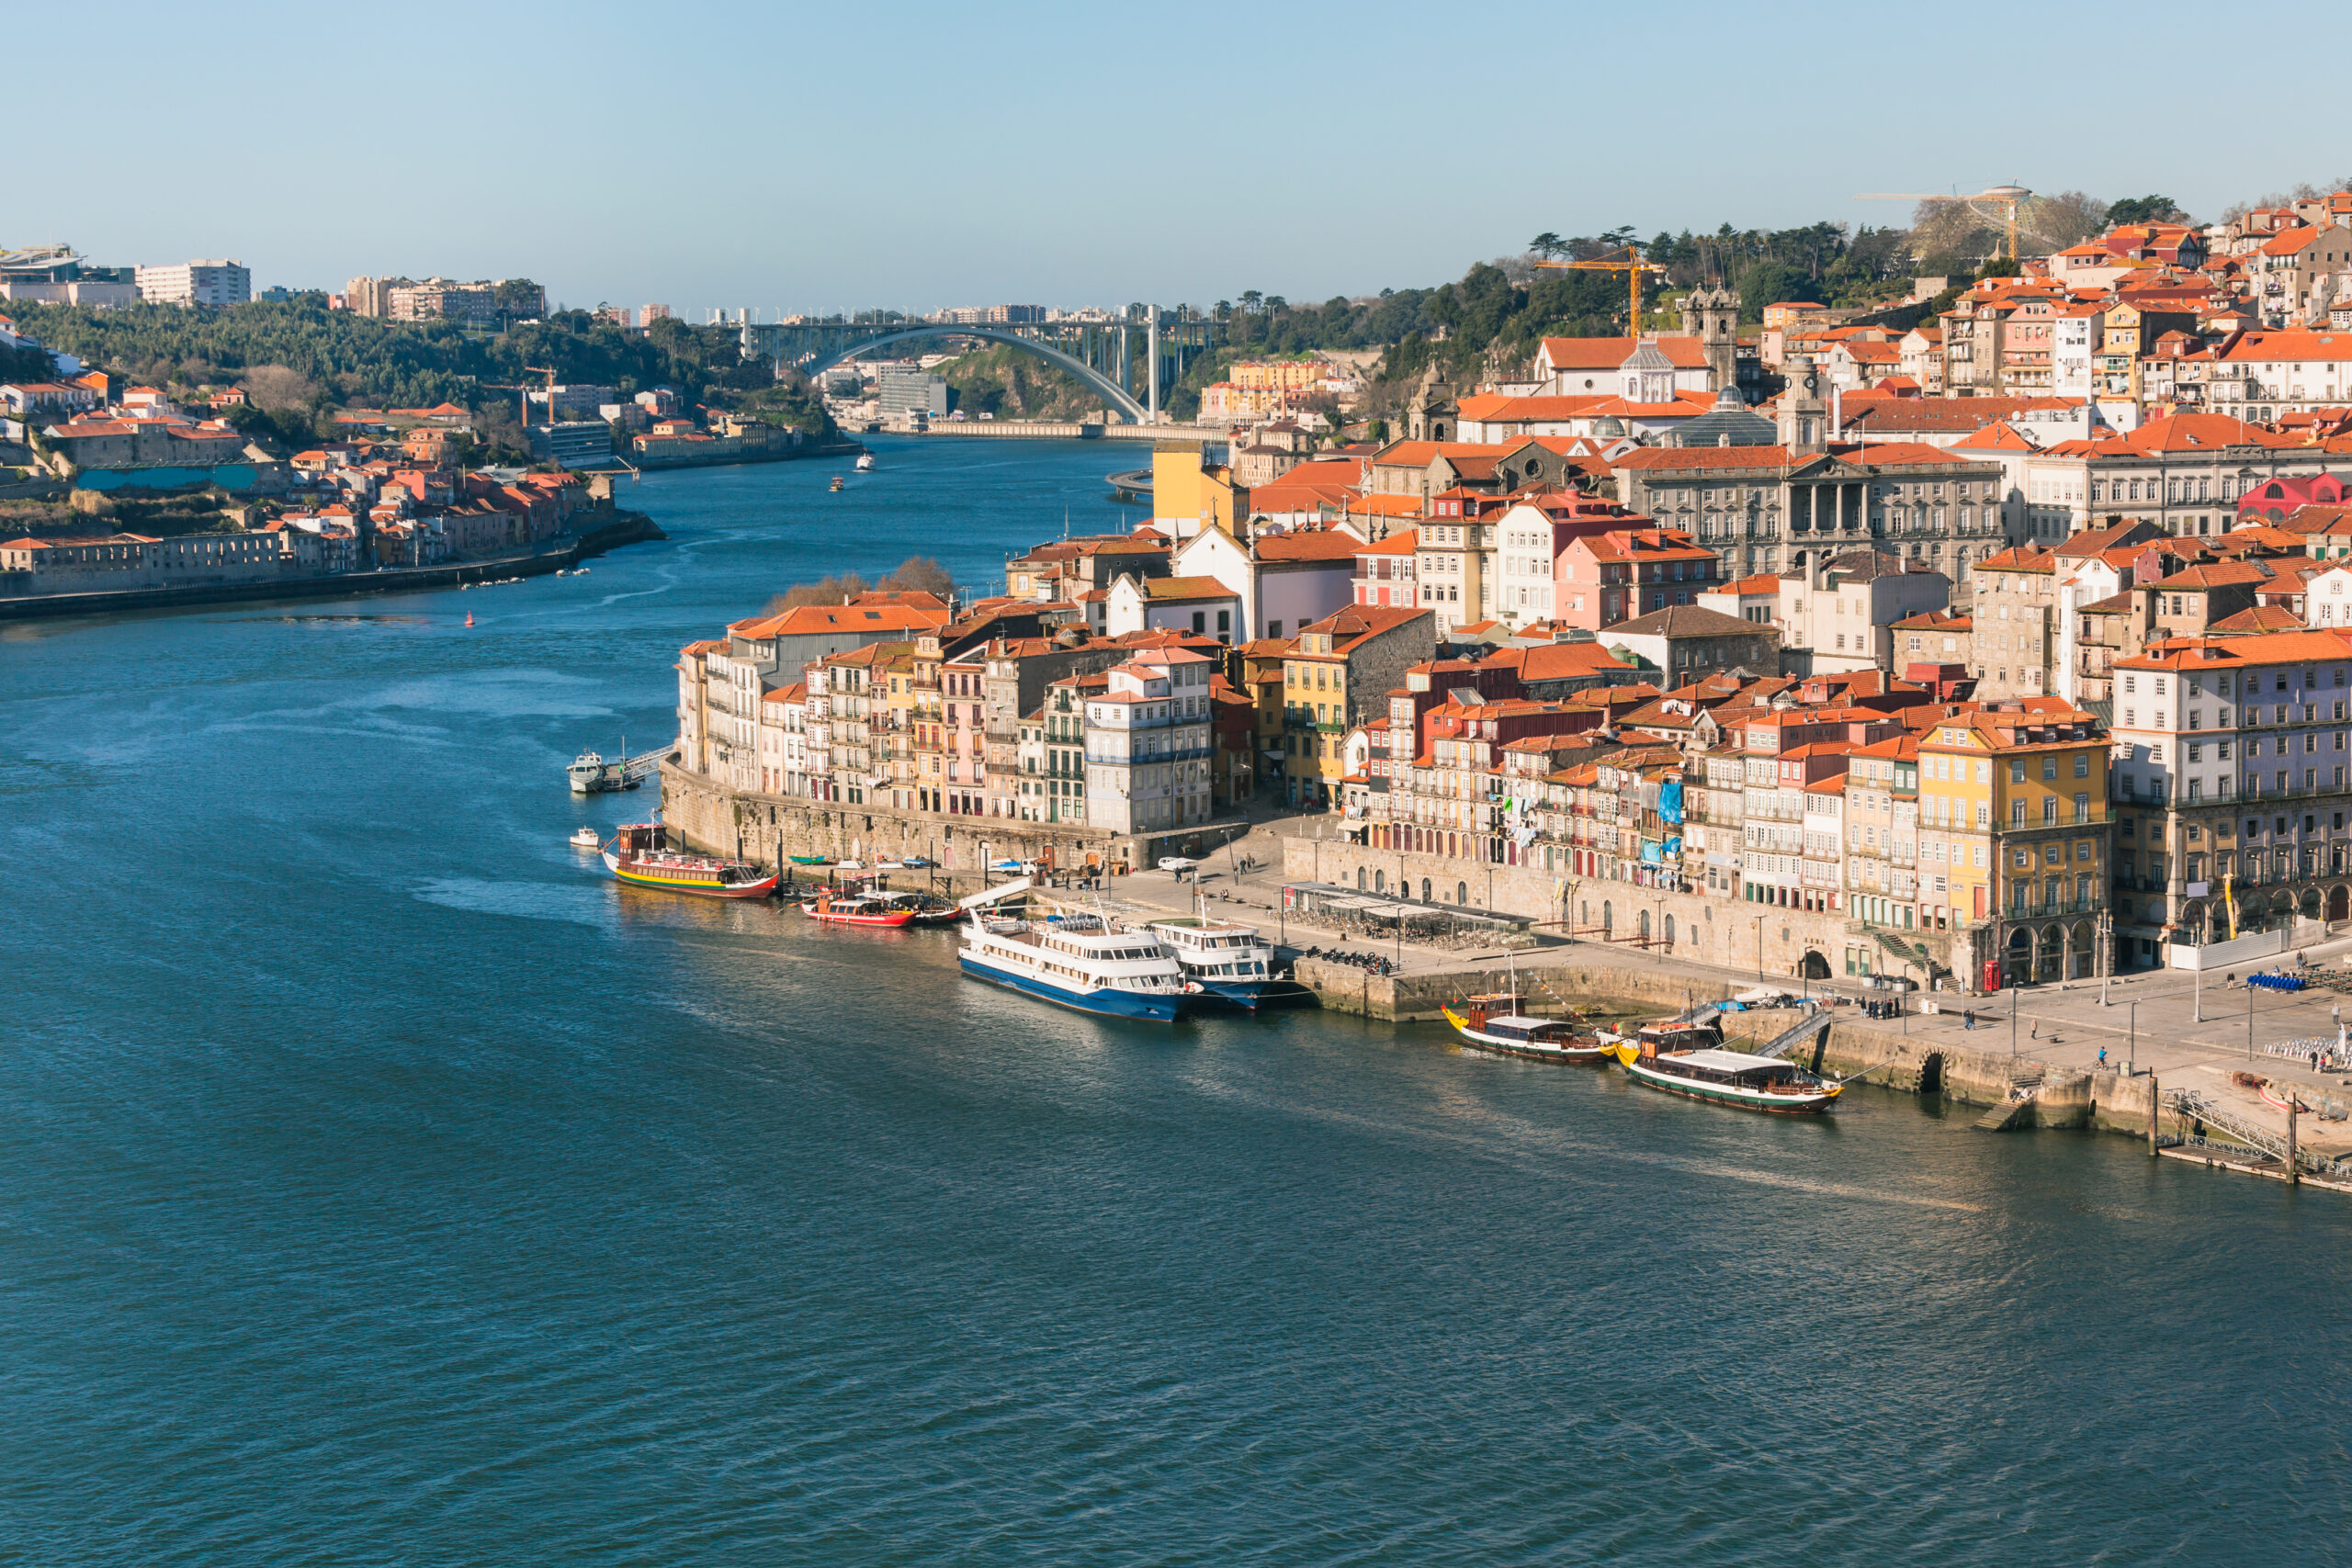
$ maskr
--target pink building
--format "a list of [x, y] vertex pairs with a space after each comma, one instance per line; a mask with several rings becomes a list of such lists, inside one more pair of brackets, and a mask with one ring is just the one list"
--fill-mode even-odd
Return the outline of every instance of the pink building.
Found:
[[1700, 546], [1681, 530], [1620, 526], [1568, 538], [1555, 557], [1553, 619], [1558, 623], [1595, 632], [1658, 609], [1695, 603], [1697, 594], [1713, 591], [1720, 585], [1717, 552]]

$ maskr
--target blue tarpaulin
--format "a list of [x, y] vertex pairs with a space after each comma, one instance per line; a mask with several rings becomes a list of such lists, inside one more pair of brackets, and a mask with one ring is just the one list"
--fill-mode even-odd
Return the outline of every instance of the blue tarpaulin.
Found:
[[1684, 820], [1682, 781], [1678, 777], [1669, 777], [1661, 782], [1659, 788], [1658, 812], [1663, 821], [1679, 824]]

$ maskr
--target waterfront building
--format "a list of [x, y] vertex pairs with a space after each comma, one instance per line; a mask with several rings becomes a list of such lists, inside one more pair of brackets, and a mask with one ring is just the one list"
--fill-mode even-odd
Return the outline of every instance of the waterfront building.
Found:
[[1211, 579], [1223, 585], [1236, 602], [1237, 642], [1280, 636], [1339, 611], [1353, 603], [1357, 551], [1366, 541], [1344, 527], [1249, 531], [1246, 541], [1221, 528], [1208, 527], [1176, 548], [1171, 558], [1173, 572], [1188, 580]]
[[918, 417], [943, 421], [949, 412], [948, 385], [944, 378], [927, 371], [893, 369], [884, 371], [879, 380], [878, 409], [886, 423], [903, 424]]
[[1215, 660], [1182, 648], [1147, 650], [1104, 672], [1102, 692], [1085, 695], [1084, 739], [1088, 825], [1121, 835], [1159, 831], [1204, 824], [1209, 816], [1212, 708], [1209, 689]]
[[1351, 732], [1388, 719], [1388, 693], [1404, 683], [1408, 671], [1435, 653], [1436, 630], [1430, 612], [1413, 608], [1351, 607], [1306, 626], [1281, 654], [1282, 745], [1285, 802], [1293, 806], [1329, 807], [1341, 797], [1340, 784], [1347, 775], [1342, 741]]

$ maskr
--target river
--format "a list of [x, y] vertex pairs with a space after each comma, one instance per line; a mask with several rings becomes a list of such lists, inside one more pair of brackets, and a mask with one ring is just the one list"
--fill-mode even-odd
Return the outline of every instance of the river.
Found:
[[624, 491], [673, 536], [596, 560], [591, 573], [462, 592], [15, 625], [0, 630], [0, 788], [6, 792], [8, 1025], [0, 1075], [0, 1557], [30, 1563], [1733, 1563], [2325, 1562], [2343, 1551], [2347, 1202], [2158, 1160], [2115, 1136], [1973, 1133], [1967, 1112], [1865, 1089], [1824, 1121], [1756, 1118], [1635, 1089], [1619, 1075], [1462, 1057], [1438, 1031], [1303, 1013], [1151, 1030], [1067, 1015], [958, 978], [946, 934], [814, 931], [797, 915], [616, 888], [563, 840], [649, 805], [646, 795], [573, 802], [560, 768], [581, 746], [658, 743], [673, 727], [674, 653], [797, 580], [929, 554], [974, 581], [1032, 539], [1118, 524], [1101, 476], [1133, 457], [1107, 445], [877, 441], [882, 468], [830, 496], [820, 463], [658, 474]]

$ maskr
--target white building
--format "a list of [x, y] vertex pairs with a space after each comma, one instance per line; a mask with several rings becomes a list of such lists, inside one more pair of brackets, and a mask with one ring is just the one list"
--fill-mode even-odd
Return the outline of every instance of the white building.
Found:
[[1238, 597], [1240, 610], [1239, 640], [1295, 635], [1302, 627], [1345, 608], [1353, 602], [1357, 553], [1365, 541], [1342, 528], [1258, 532], [1246, 546], [1223, 530], [1212, 526], [1179, 546], [1171, 558], [1171, 573], [1182, 578], [1215, 577]]
[[2053, 396], [2090, 400], [2096, 389], [2093, 369], [2094, 358], [2104, 338], [2107, 307], [2095, 302], [2059, 306], [2052, 313], [2052, 379], [2051, 390]]
[[1087, 696], [1084, 728], [1088, 825], [1123, 834], [1172, 830], [1204, 823], [1209, 818], [1212, 760], [1211, 660], [1184, 649], [1154, 649], [1107, 671], [1103, 693]]
[[1242, 618], [1240, 596], [1214, 576], [1142, 578], [1123, 573], [1108, 591], [1105, 622], [1108, 636], [1116, 637], [1145, 630], [1170, 630], [1214, 637], [1230, 645]]
[[1951, 581], [1940, 573], [1877, 550], [1859, 549], [1838, 555], [1807, 576], [1781, 578], [1779, 620], [1785, 648], [1811, 650], [1810, 673], [1845, 672], [1871, 669], [1893, 671], [1895, 665], [1894, 623], [1924, 611], [1944, 609], [1950, 603]]
[[133, 271], [139, 296], [144, 301], [217, 308], [251, 302], [251, 270], [234, 260], [218, 259], [152, 266], [140, 265]]

